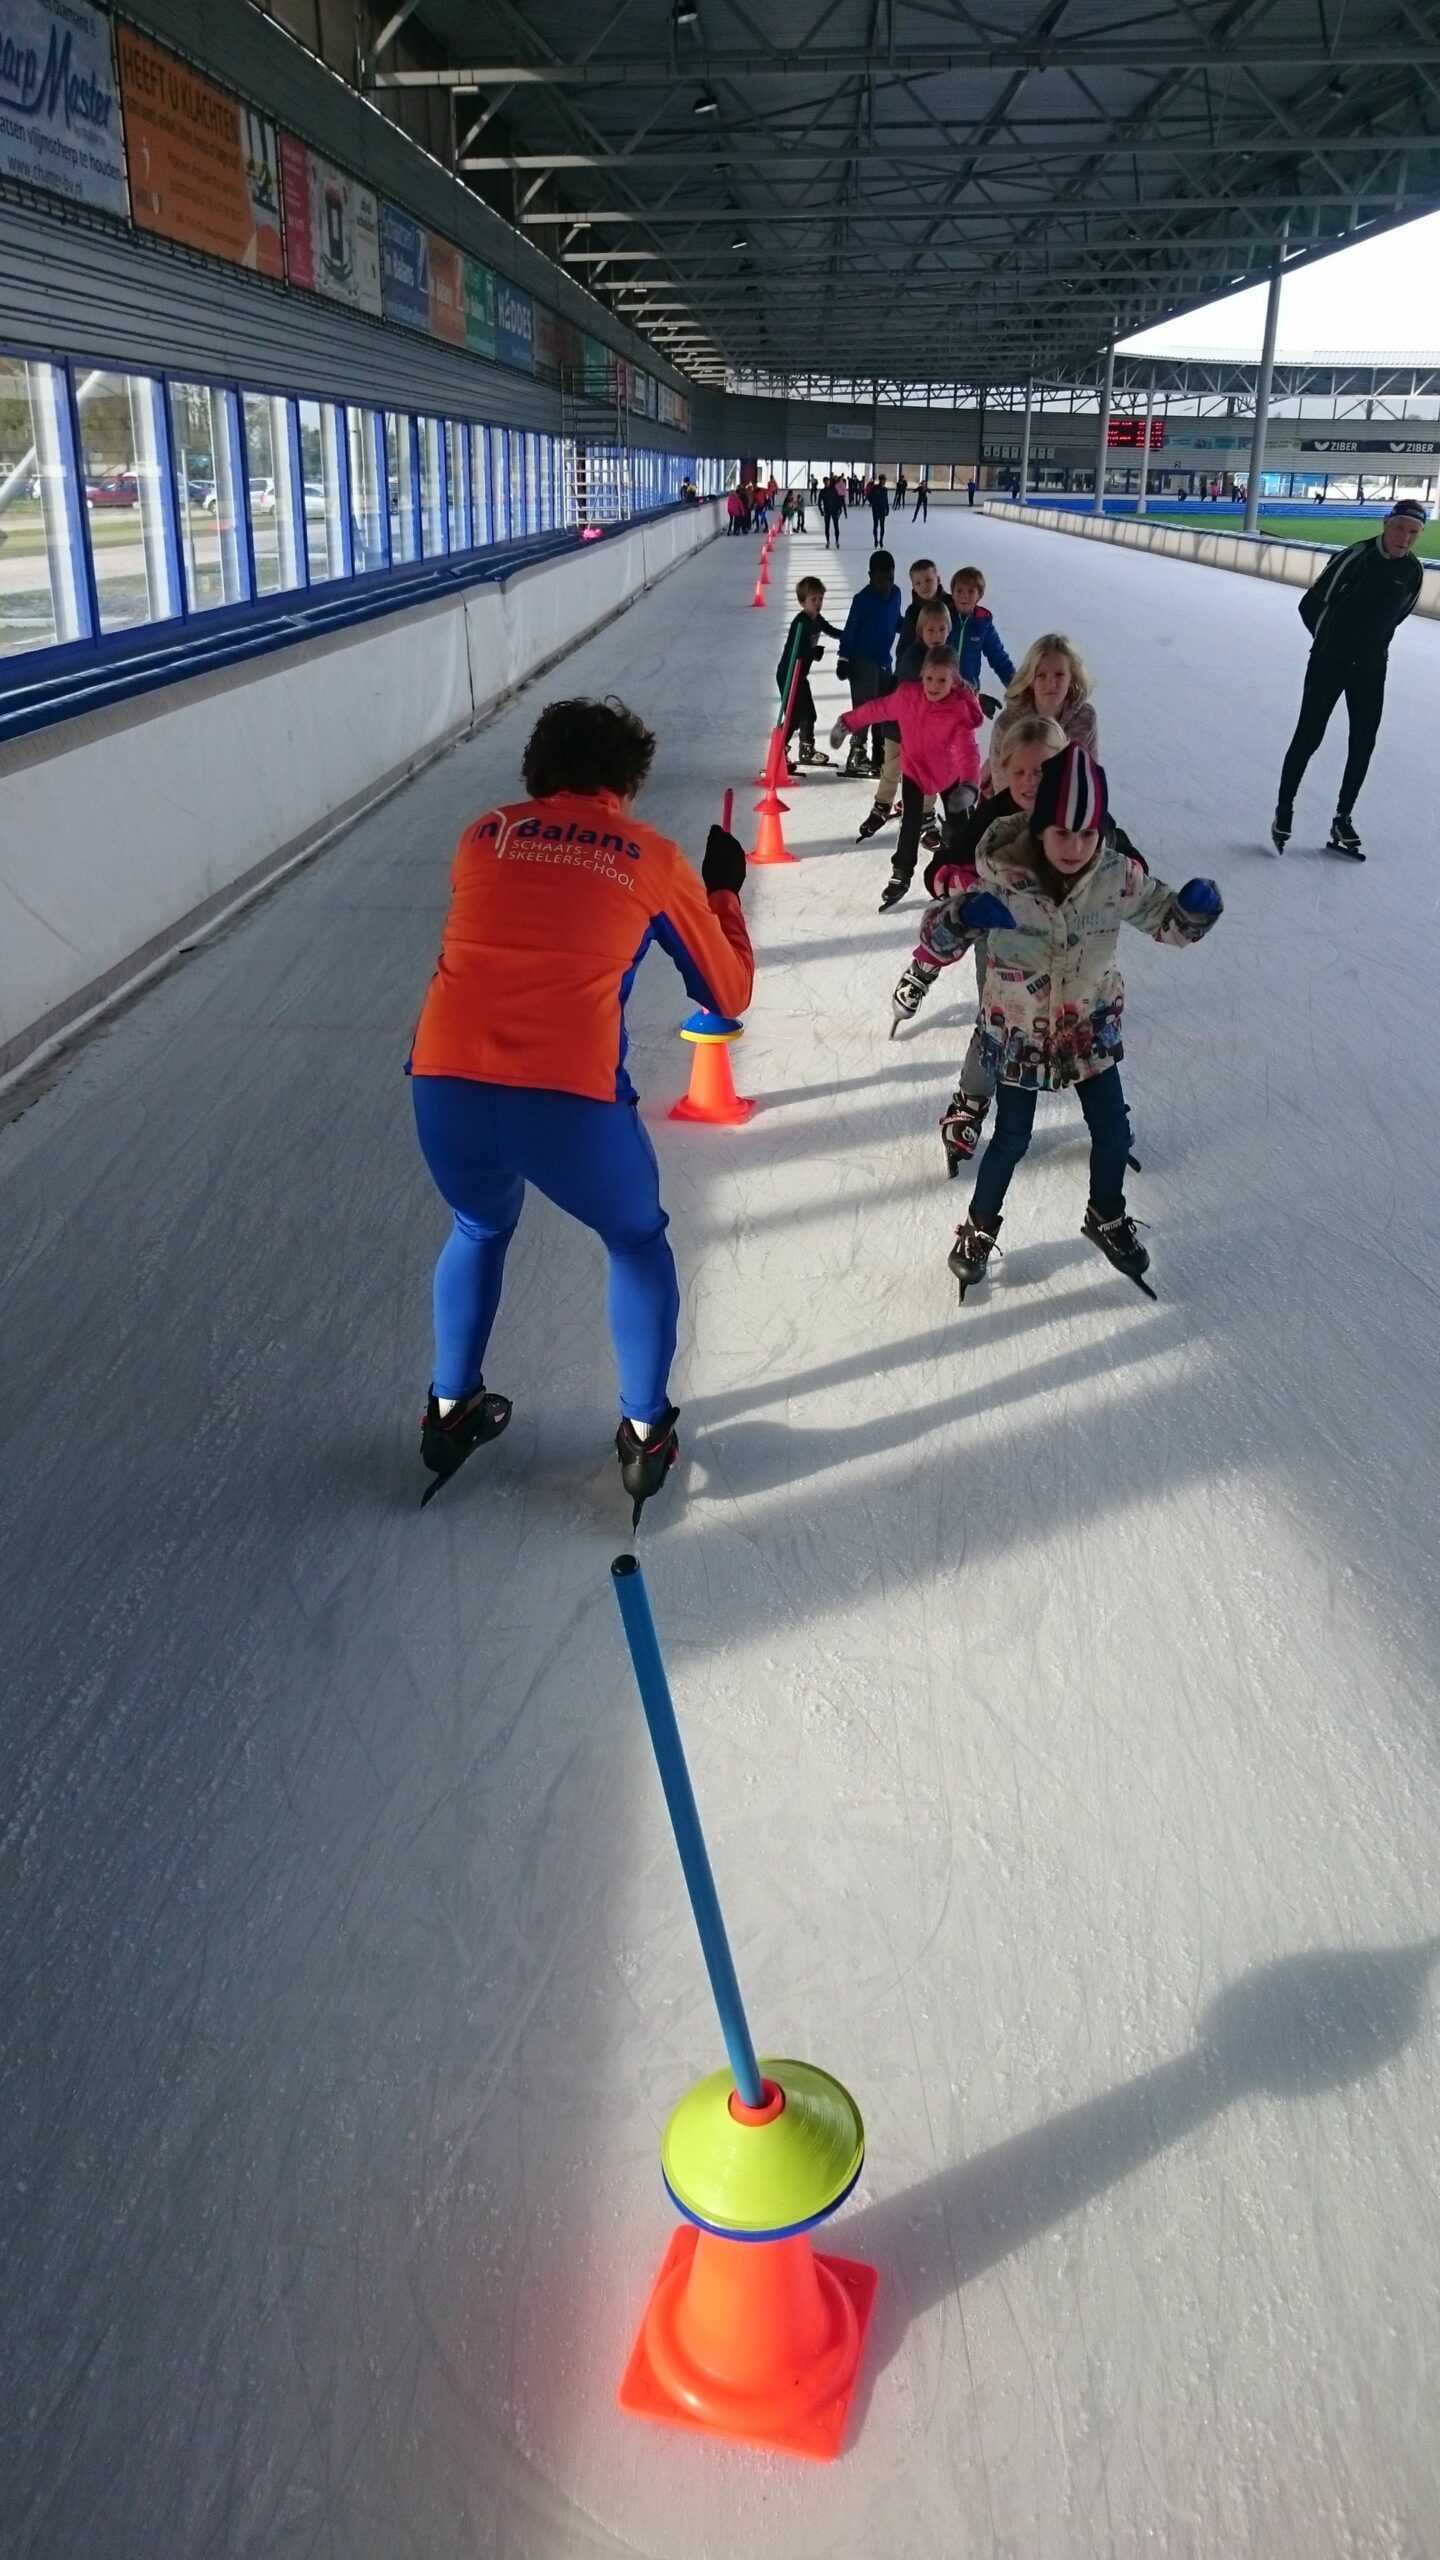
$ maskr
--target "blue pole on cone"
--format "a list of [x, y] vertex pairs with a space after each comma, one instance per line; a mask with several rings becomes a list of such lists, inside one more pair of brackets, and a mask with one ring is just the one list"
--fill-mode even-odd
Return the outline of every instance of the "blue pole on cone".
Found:
[[735, 1971], [644, 1581], [637, 1557], [627, 1553], [616, 1558], [610, 1567], [614, 1589], [705, 1962], [738, 2095], [746, 2107], [763, 2108], [766, 2097]]

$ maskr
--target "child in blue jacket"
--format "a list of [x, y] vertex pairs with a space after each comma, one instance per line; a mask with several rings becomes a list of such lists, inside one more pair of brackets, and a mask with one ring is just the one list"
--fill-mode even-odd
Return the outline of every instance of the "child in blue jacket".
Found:
[[952, 610], [952, 644], [958, 648], [962, 678], [978, 692], [983, 660], [989, 663], [1006, 687], [1013, 680], [1014, 668], [983, 599], [987, 582], [980, 568], [969, 565], [955, 572], [949, 585]]
[[[892, 653], [904, 610], [896, 587], [894, 556], [884, 549], [870, 555], [868, 583], [852, 600], [839, 644], [837, 671], [842, 681], [848, 677], [853, 708], [887, 693], [892, 685]], [[847, 776], [863, 776], [880, 770], [884, 748], [873, 731], [854, 735], [844, 771]]]

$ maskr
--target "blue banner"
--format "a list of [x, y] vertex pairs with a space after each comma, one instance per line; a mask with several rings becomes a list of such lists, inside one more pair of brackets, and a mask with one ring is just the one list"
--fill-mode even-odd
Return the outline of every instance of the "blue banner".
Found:
[[382, 302], [384, 318], [429, 333], [431, 324], [428, 249], [428, 233], [405, 212], [385, 202], [380, 207], [380, 247]]
[[497, 275], [495, 287], [495, 305], [497, 354], [501, 362], [529, 372], [534, 370], [534, 307], [530, 294]]

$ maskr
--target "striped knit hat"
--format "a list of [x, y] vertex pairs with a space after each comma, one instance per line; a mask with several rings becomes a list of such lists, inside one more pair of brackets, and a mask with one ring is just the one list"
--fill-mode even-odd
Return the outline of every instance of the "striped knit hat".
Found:
[[1390, 517], [1414, 522], [1423, 525], [1427, 522], [1427, 511], [1420, 501], [1410, 498], [1403, 498], [1396, 501], [1389, 510]]
[[1109, 812], [1105, 771], [1084, 747], [1072, 743], [1048, 760], [1042, 769], [1030, 827], [1037, 839], [1048, 826], [1078, 832], [1103, 832]]

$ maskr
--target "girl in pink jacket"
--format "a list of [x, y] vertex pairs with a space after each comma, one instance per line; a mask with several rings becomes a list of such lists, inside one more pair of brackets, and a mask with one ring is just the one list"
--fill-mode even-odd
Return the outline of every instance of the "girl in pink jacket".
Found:
[[890, 720], [900, 728], [902, 816], [897, 848], [879, 909], [883, 913], [903, 898], [913, 877], [919, 846], [924, 798], [932, 792], [941, 799], [947, 819], [958, 819], [977, 799], [980, 773], [977, 733], [984, 718], [976, 693], [962, 681], [954, 654], [942, 645], [927, 649], [918, 682], [901, 683], [889, 694], [842, 715], [831, 732], [831, 745], [838, 747], [848, 733]]

